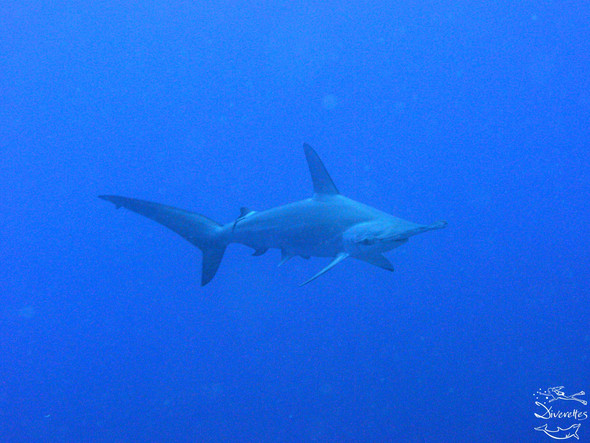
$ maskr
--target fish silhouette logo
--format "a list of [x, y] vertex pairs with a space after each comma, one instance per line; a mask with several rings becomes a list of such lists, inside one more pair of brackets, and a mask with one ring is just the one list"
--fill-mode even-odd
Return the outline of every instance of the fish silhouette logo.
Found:
[[561, 440], [565, 440], [573, 437], [579, 440], [577, 433], [581, 425], [582, 424], [577, 423], [572, 425], [568, 428], [564, 429], [558, 426], [557, 429], [553, 430], [548, 429], [547, 423], [542, 426], [534, 428], [535, 430], [543, 432], [550, 437], [554, 439]]
[[533, 415], [538, 419], [546, 420], [544, 424], [533, 429], [542, 432], [553, 439], [560, 440], [566, 440], [572, 438], [579, 440], [578, 432], [581, 426], [581, 422], [588, 418], [588, 412], [584, 408], [588, 402], [580, 397], [585, 395], [585, 391], [582, 391], [568, 395], [564, 390], [564, 386], [549, 387], [545, 390], [539, 389], [535, 394], [536, 399], [535, 404], [539, 409]]

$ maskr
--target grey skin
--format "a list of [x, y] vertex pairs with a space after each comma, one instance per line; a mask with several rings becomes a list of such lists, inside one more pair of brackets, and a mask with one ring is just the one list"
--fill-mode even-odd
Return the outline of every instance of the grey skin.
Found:
[[305, 285], [326, 272], [346, 258], [352, 257], [390, 271], [394, 269], [391, 263], [382, 254], [407, 242], [410, 237], [431, 230], [444, 228], [448, 223], [441, 221], [428, 225], [417, 224], [393, 216], [343, 196], [337, 189], [316, 152], [308, 145], [304, 143], [304, 150], [313, 182], [314, 195], [310, 198], [259, 212], [241, 208], [241, 214], [237, 219], [223, 226], [199, 214], [152, 202], [112, 195], [98, 196], [115, 204], [117, 208], [123, 207], [152, 219], [174, 231], [199, 248], [203, 253], [201, 286], [211, 282], [216, 273], [227, 245], [231, 243], [241, 243], [254, 249], [253, 255], [258, 256], [273, 248], [280, 249], [282, 256], [279, 266], [294, 256], [308, 258], [312, 256], [334, 258], [329, 264], [300, 285]]

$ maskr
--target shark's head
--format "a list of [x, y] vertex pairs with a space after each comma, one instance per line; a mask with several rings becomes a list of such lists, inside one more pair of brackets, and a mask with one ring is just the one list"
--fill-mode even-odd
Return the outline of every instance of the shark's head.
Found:
[[440, 229], [446, 226], [447, 222], [437, 222], [430, 225], [420, 225], [394, 218], [390, 219], [385, 218], [356, 224], [344, 232], [343, 237], [344, 248], [346, 252], [353, 256], [358, 255], [371, 255], [385, 252], [400, 246], [407, 242], [409, 237], [417, 234], [435, 229]]
[[343, 233], [344, 250], [352, 256], [359, 255], [370, 255], [377, 254], [388, 251], [402, 245], [408, 241], [407, 237], [400, 236], [400, 227], [386, 221], [379, 220], [375, 221], [365, 222], [354, 225]]

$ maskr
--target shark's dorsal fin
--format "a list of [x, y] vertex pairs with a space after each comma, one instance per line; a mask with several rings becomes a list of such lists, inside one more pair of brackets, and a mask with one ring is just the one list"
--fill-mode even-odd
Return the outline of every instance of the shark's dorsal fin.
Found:
[[339, 192], [328, 173], [323, 163], [313, 148], [309, 145], [305, 143], [304, 145], [304, 149], [313, 184], [315, 194], [326, 195], [334, 195], [339, 194]]

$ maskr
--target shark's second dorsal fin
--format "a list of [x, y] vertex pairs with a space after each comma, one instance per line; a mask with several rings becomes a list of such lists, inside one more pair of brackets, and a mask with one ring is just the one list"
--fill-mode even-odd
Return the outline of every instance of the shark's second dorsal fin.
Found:
[[240, 210], [240, 214], [239, 218], [245, 217], [247, 215], [253, 212], [256, 212], [246, 207], [241, 207]]
[[305, 143], [304, 145], [304, 149], [313, 184], [315, 194], [332, 195], [340, 194], [338, 190], [334, 184], [325, 167], [321, 160], [313, 148], [309, 145]]
[[232, 229], [232, 233], [234, 231], [236, 227], [238, 222], [251, 215], [257, 212], [245, 207], [241, 207], [240, 210], [240, 216], [234, 221]]

